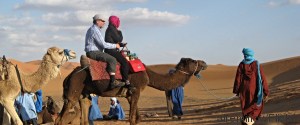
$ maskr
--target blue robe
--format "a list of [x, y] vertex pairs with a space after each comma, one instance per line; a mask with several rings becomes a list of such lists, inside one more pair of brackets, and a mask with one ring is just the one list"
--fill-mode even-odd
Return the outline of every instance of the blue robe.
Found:
[[36, 109], [34, 104], [33, 97], [34, 96], [32, 92], [32, 94], [26, 93], [22, 94], [20, 93], [17, 97], [15, 101], [15, 106], [17, 107], [17, 111], [20, 116], [22, 117], [22, 121], [25, 121], [30, 120], [36, 118], [37, 118], [37, 116]]
[[36, 111], [38, 113], [42, 111], [43, 102], [41, 101], [43, 101], [42, 94], [42, 90], [38, 90], [35, 94], [36, 95], [36, 99], [37, 99], [35, 103]]
[[182, 109], [182, 105], [184, 97], [184, 93], [183, 86], [179, 86], [181, 87], [178, 87], [174, 89], [170, 90], [170, 94], [172, 98], [173, 108], [173, 114], [179, 116], [183, 115]]
[[91, 99], [91, 101], [92, 103], [89, 109], [89, 120], [93, 120], [91, 121], [98, 119], [103, 119], [103, 116], [98, 105], [98, 97], [97, 95], [95, 96], [91, 96], [92, 101]]
[[115, 108], [110, 107], [112, 108], [110, 108], [108, 116], [113, 117], [113, 116], [117, 116], [118, 120], [124, 120], [125, 118], [125, 113], [123, 109], [120, 104], [121, 103], [118, 103]]

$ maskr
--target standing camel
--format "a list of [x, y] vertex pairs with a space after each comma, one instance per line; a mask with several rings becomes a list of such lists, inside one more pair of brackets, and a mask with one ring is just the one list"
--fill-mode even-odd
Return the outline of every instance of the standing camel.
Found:
[[[205, 62], [200, 60], [195, 60], [188, 58], [182, 58], [176, 66], [176, 70], [174, 74], [159, 74], [146, 67], [146, 71], [135, 73], [129, 75], [129, 79], [136, 89], [130, 96], [128, 93], [126, 97], [130, 105], [129, 121], [131, 125], [137, 124], [141, 119], [138, 108], [137, 104], [139, 99], [140, 93], [146, 86], [149, 86], [162, 91], [170, 90], [175, 88], [181, 85], [185, 85], [189, 80], [192, 76], [198, 74], [201, 70], [205, 70], [207, 66]], [[56, 124], [63, 125], [68, 123], [73, 120], [74, 117], [69, 114], [69, 109], [75, 108], [75, 104], [80, 100], [81, 111], [81, 125], [88, 125], [88, 107], [86, 104], [87, 100], [86, 95], [93, 93], [103, 97], [112, 97], [117, 96], [121, 88], [116, 88], [112, 90], [107, 91], [109, 85], [109, 81], [107, 80], [91, 81], [91, 77], [88, 70], [83, 70], [82, 72], [81, 67], [77, 67], [70, 75], [66, 77], [64, 81], [63, 88], [64, 88], [63, 97], [65, 101], [63, 108], [59, 116], [55, 122]]]
[[[15, 67], [12, 63], [8, 62], [7, 69], [7, 79], [3, 80], [0, 81], [0, 102], [4, 107], [12, 118], [12, 121], [17, 125], [21, 125], [23, 124], [16, 112], [14, 105], [14, 101], [21, 91], [26, 92], [32, 93], [38, 91], [36, 90], [40, 89], [52, 79], [56, 78], [60, 71], [59, 67], [70, 59], [72, 59], [76, 57], [76, 55], [74, 51], [66, 50], [55, 47], [52, 47], [47, 50], [47, 52], [44, 56], [40, 66], [36, 72], [31, 74], [26, 74], [22, 72], [19, 71], [17, 67]], [[0, 68], [4, 68], [1, 65]]]

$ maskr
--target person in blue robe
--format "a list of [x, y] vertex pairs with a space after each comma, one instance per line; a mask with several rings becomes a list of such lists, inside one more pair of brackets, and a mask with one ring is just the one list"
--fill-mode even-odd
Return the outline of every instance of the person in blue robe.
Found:
[[37, 114], [33, 99], [34, 93], [23, 93], [21, 92], [17, 97], [15, 101], [15, 104], [18, 115], [20, 116], [22, 121], [24, 125], [28, 125], [30, 124], [37, 125]]
[[99, 120], [103, 119], [103, 116], [98, 105], [98, 95], [92, 94], [90, 94], [91, 100], [91, 105], [89, 109], [89, 119], [88, 117], [89, 121], [89, 124], [92, 125], [93, 125], [93, 121], [95, 120]]
[[[184, 87], [182, 86], [180, 86], [176, 88], [169, 91], [169, 95], [171, 95], [172, 102], [173, 106], [172, 112], [173, 116], [173, 119], [181, 119], [182, 114], [183, 116], [182, 105], [184, 97]], [[172, 68], [169, 72], [169, 74], [171, 74], [175, 72], [174, 68], [173, 70]]]
[[115, 120], [124, 120], [125, 118], [125, 113], [121, 105], [120, 106], [120, 102], [116, 99], [118, 98], [112, 97], [111, 99], [111, 103], [109, 112], [106, 118], [104, 119], [110, 120], [114, 119]]
[[43, 103], [42, 90], [37, 90], [39, 91], [35, 92], [36, 99], [34, 103], [36, 108], [36, 112], [38, 113], [42, 111]]

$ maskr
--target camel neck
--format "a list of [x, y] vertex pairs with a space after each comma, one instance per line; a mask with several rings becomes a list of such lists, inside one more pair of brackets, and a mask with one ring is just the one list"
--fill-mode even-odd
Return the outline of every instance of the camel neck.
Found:
[[157, 89], [164, 91], [170, 90], [178, 87], [181, 86], [185, 85], [189, 80], [191, 76], [178, 71], [176, 71], [172, 74], [159, 74], [155, 72], [148, 68], [146, 70], [149, 77], [150, 82], [149, 85], [150, 86]]
[[36, 72], [29, 75], [22, 75], [21, 79], [22, 79], [24, 90], [27, 92], [36, 92], [39, 88], [40, 90], [42, 86], [49, 82], [50, 79], [56, 78], [59, 72], [59, 68], [58, 68], [57, 64], [52, 63], [51, 61], [47, 60], [47, 58], [43, 58], [45, 59], [42, 61], [40, 66]]

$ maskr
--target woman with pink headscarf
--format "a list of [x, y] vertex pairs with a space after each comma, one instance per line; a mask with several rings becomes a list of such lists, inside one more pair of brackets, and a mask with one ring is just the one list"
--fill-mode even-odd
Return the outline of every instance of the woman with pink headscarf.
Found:
[[[107, 29], [105, 33], [105, 41], [111, 43], [118, 44], [116, 43], [120, 44], [121, 47], [123, 47], [127, 44], [126, 43], [122, 43], [123, 39], [123, 37], [122, 32], [118, 29], [120, 25], [120, 19], [116, 16], [110, 16], [109, 19], [109, 24]], [[134, 88], [130, 83], [128, 79], [129, 65], [126, 59], [118, 50], [119, 49], [105, 49], [105, 52], [116, 58], [117, 61], [121, 64], [121, 68], [120, 69], [122, 77], [122, 81], [126, 83], [126, 84], [129, 88], [131, 94]]]

